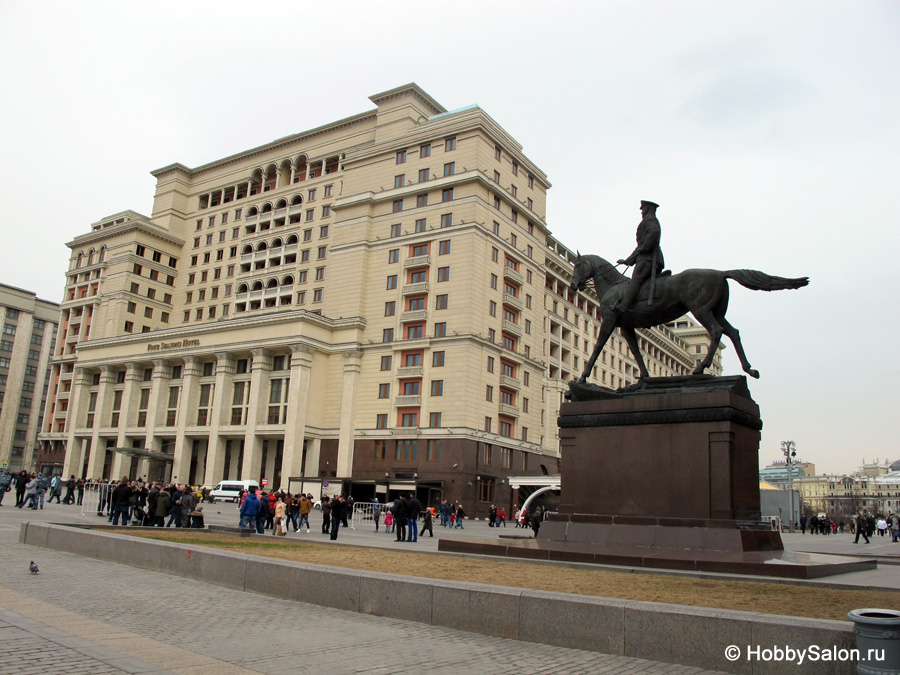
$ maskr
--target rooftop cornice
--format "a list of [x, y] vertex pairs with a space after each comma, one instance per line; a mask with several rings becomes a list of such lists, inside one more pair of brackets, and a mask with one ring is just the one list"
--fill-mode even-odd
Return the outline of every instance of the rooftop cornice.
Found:
[[398, 98], [406, 94], [411, 93], [422, 102], [432, 109], [435, 114], [447, 113], [447, 110], [415, 83], [409, 83], [378, 94], [371, 95], [369, 99], [375, 104], [379, 106], [393, 99]]
[[216, 169], [245, 160], [298, 143], [303, 142], [323, 134], [359, 124], [368, 120], [375, 120], [378, 110], [371, 110], [306, 131], [280, 138], [258, 147], [229, 156], [191, 169], [179, 163], [174, 163], [150, 172], [157, 179], [169, 172], [178, 171], [185, 174], [191, 178], [210, 170]]
[[[300, 322], [314, 324], [332, 331], [365, 327], [367, 321], [362, 317], [354, 317], [334, 319], [305, 310], [292, 310], [282, 312], [262, 314], [244, 317], [223, 319], [194, 326], [154, 330], [147, 333], [131, 334], [80, 342], [77, 347], [79, 355], [94, 349], [101, 349], [114, 346], [171, 340], [173, 335], [179, 338], [191, 337], [195, 338], [216, 333], [226, 329], [254, 328], [271, 325]], [[209, 350], [210, 346], [202, 346], [203, 353]], [[328, 349], [342, 350], [346, 347], [337, 348], [332, 346]], [[159, 356], [164, 357], [164, 355], [153, 352]]]
[[116, 238], [131, 232], [140, 232], [157, 238], [178, 247], [183, 247], [185, 243], [183, 239], [175, 236], [159, 226], [147, 221], [132, 220], [124, 223], [110, 226], [78, 236], [65, 244], [72, 249]]

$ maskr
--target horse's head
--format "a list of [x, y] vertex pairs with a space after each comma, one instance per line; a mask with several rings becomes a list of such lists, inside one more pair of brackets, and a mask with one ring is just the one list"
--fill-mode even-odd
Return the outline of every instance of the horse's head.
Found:
[[592, 267], [589, 260], [578, 253], [574, 263], [574, 269], [570, 289], [574, 291], [583, 291], [592, 274]]

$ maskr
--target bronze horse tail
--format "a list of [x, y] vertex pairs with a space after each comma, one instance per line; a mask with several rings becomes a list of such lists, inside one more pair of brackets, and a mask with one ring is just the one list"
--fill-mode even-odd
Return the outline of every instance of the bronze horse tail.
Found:
[[755, 270], [741, 269], [722, 271], [722, 273], [726, 278], [733, 279], [743, 286], [749, 289], [759, 291], [770, 291], [790, 289], [796, 289], [807, 286], [809, 282], [809, 277], [791, 278], [785, 278], [771, 275]]

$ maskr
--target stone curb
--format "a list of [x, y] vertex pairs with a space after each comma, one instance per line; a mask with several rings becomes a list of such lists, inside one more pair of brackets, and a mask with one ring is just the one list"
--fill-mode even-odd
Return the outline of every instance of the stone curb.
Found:
[[[22, 524], [18, 542], [189, 578], [234, 589], [317, 605], [551, 645], [739, 673], [853, 675], [856, 662], [844, 661], [747, 661], [747, 648], [804, 650], [815, 644], [820, 650], [857, 648], [851, 623], [586, 596], [370, 572], [280, 560], [107, 533], [72, 526], [30, 522]], [[725, 657], [725, 649], [732, 645], [739, 647], [743, 658], [730, 663]]]

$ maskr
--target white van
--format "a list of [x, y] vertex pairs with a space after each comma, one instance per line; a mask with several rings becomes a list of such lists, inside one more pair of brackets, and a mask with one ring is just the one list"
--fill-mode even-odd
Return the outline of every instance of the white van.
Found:
[[226, 481], [222, 481], [214, 487], [210, 493], [210, 496], [217, 501], [229, 501], [237, 503], [242, 493], [251, 490], [256, 491], [260, 489], [257, 481], [251, 480], [247, 480], [233, 481], [230, 480]]

